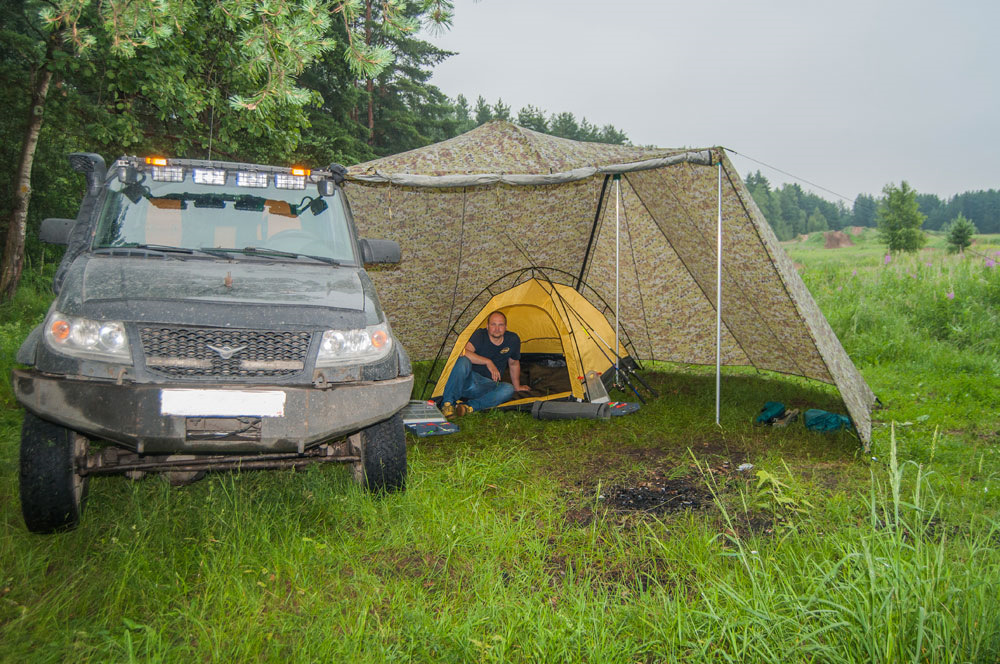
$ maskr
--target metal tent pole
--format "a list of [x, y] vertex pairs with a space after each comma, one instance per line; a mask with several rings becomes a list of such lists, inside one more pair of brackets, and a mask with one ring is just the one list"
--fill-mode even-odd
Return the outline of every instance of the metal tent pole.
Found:
[[721, 367], [721, 319], [722, 297], [722, 168], [721, 158], [718, 164], [718, 185], [717, 202], [718, 206], [717, 219], [717, 250], [716, 309], [717, 313], [716, 320], [716, 386], [715, 419], [716, 426], [720, 424]]
[[616, 188], [616, 252], [615, 257], [616, 279], [615, 314], [615, 378], [617, 383], [619, 377], [619, 360], [618, 356], [619, 342], [619, 238], [620, 226], [619, 221], [620, 183], [620, 174], [616, 174], [614, 177]]

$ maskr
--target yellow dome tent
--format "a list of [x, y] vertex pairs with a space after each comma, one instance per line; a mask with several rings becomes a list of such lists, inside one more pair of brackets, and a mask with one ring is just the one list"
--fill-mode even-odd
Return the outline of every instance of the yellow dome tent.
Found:
[[[507, 328], [521, 339], [522, 373], [527, 372], [529, 385], [533, 375], [546, 374], [547, 389], [533, 389], [531, 396], [523, 395], [501, 406], [510, 407], [541, 400], [573, 399], [592, 400], [586, 389], [586, 375], [593, 370], [599, 376], [611, 378], [617, 357], [624, 361], [630, 361], [624, 344], [619, 343], [617, 352], [613, 352], [615, 341], [615, 330], [602, 313], [582, 295], [571, 287], [533, 276], [528, 280], [494, 295], [479, 311], [458, 335], [431, 396], [439, 398], [455, 363], [462, 354], [471, 335], [480, 327], [484, 327], [491, 312], [500, 311], [507, 317]], [[544, 371], [543, 364], [558, 365], [564, 363], [564, 367], [555, 366], [555, 371]]]

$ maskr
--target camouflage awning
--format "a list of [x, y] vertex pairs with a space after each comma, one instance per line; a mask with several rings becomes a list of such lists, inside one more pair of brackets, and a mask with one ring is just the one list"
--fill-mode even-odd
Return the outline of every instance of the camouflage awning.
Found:
[[619, 259], [620, 316], [631, 335], [639, 359], [714, 365], [716, 353], [717, 222], [721, 168], [722, 246], [722, 364], [744, 365], [835, 383], [863, 441], [869, 442], [874, 394], [847, 355], [722, 149], [679, 150], [586, 143], [548, 136], [504, 122], [492, 122], [450, 140], [349, 168], [346, 188], [360, 234], [365, 237], [397, 240], [403, 249], [403, 262], [396, 268], [371, 274], [391, 324], [414, 359], [429, 359], [479, 310], [473, 301], [498, 278], [520, 268], [545, 267], [550, 278], [581, 289], [583, 282], [605, 301], [614, 303], [616, 242]]

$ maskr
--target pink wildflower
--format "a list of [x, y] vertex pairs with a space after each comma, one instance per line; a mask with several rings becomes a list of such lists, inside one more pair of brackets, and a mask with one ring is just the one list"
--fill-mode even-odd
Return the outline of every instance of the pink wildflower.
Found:
[[853, 270], [852, 271], [852, 275], [855, 276], [857, 275], [857, 270], [855, 269]]
[[956, 294], [952, 291], [946, 294], [946, 298], [950, 300], [954, 299], [955, 295]]
[[992, 259], [988, 258], [985, 262], [986, 267], [992, 268], [995, 267], [996, 263], [997, 262]]
[[886, 254], [885, 256], [884, 263], [888, 265], [890, 262], [891, 264], [892, 257], [891, 259], [891, 254]]
[[928, 267], [933, 267], [933, 264], [931, 262], [927, 262], [924, 264]]
[[838, 286], [836, 289], [838, 292], [841, 291], [842, 291], [842, 286]]

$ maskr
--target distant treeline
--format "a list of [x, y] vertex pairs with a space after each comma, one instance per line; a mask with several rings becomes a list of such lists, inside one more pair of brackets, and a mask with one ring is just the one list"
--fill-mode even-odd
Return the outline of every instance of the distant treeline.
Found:
[[500, 99], [492, 106], [480, 95], [474, 108], [470, 108], [467, 100], [462, 94], [456, 98], [456, 113], [462, 120], [463, 132], [493, 120], [506, 120], [535, 131], [574, 140], [626, 145], [630, 143], [626, 134], [610, 124], [599, 127], [588, 122], [585, 117], [578, 122], [574, 114], [570, 112], [553, 113], [547, 116], [544, 111], [530, 104], [519, 110], [516, 116], [512, 116], [510, 107]]
[[[746, 183], [752, 196], [780, 240], [789, 240], [799, 235], [818, 231], [839, 230], [850, 226], [877, 227], [877, 210], [882, 199], [868, 194], [860, 194], [849, 208], [844, 202], [832, 203], [815, 194], [805, 191], [797, 184], [785, 184], [775, 190], [759, 171], [747, 174]], [[918, 194], [917, 198], [920, 210], [926, 217], [923, 230], [940, 230], [961, 214], [973, 221], [979, 233], [1000, 233], [1000, 190], [991, 189], [986, 191], [965, 192], [944, 200], [933, 194]]]

